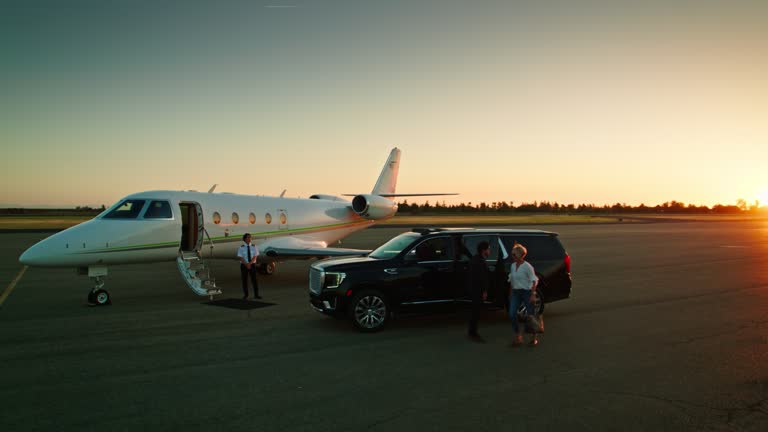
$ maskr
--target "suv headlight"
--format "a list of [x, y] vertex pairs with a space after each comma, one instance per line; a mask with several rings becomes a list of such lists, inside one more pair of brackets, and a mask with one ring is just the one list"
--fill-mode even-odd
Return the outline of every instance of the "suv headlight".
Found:
[[323, 285], [325, 289], [334, 289], [339, 287], [342, 283], [346, 276], [346, 274], [342, 272], [329, 272], [325, 273], [325, 277]]

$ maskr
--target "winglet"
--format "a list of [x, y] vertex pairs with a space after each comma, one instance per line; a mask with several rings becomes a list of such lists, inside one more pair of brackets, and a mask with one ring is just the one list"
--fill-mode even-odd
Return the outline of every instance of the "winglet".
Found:
[[213, 193], [213, 192], [218, 185], [219, 184], [214, 184], [208, 191], [208, 193]]

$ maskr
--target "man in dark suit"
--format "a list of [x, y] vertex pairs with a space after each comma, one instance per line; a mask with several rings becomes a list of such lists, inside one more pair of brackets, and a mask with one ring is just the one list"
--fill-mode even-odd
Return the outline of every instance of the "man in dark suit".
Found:
[[474, 342], [485, 342], [478, 333], [478, 325], [479, 317], [483, 309], [483, 302], [487, 297], [490, 281], [490, 274], [486, 260], [490, 254], [490, 244], [486, 241], [481, 241], [477, 247], [477, 254], [470, 259], [467, 280], [467, 289], [472, 303], [468, 329], [468, 335]]

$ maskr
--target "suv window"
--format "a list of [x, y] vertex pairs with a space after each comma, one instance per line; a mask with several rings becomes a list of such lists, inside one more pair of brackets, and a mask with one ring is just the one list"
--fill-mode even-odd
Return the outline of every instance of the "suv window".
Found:
[[420, 243], [406, 254], [406, 260], [417, 261], [430, 261], [453, 260], [453, 249], [449, 237], [436, 237], [424, 241]]
[[566, 255], [563, 247], [555, 235], [536, 235], [514, 234], [502, 236], [502, 242], [507, 250], [511, 250], [515, 243], [522, 244], [528, 251], [527, 259], [536, 260], [546, 260], [561, 259]]
[[380, 259], [388, 259], [393, 257], [401, 252], [416, 239], [419, 237], [419, 234], [413, 233], [404, 233], [390, 240], [370, 253], [369, 257]]
[[144, 219], [172, 219], [172, 213], [170, 205], [167, 201], [152, 201], [148, 207], [144, 215]]
[[105, 219], [133, 219], [137, 218], [145, 203], [145, 200], [125, 200], [104, 216]]
[[489, 242], [490, 248], [490, 255], [488, 259], [489, 262], [497, 260], [499, 252], [499, 243], [496, 235], [475, 235], [469, 234], [471, 235], [465, 235], [462, 240], [463, 246], [459, 258], [460, 261], [468, 261], [473, 256], [477, 254], [477, 246], [483, 241]]

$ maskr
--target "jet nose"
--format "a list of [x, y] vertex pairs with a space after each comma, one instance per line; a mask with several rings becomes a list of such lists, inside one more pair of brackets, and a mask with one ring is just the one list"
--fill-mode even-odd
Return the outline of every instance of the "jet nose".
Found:
[[46, 262], [43, 249], [40, 245], [44, 242], [39, 242], [28, 249], [24, 252], [22, 254], [19, 258], [19, 263], [29, 266], [41, 266]]

